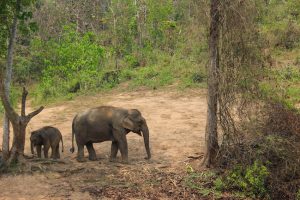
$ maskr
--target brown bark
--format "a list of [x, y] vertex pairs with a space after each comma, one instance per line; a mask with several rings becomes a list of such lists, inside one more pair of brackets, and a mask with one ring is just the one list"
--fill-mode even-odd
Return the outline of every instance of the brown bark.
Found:
[[212, 167], [215, 163], [219, 147], [218, 142], [217, 125], [218, 121], [217, 117], [218, 105], [218, 74], [219, 62], [218, 51], [219, 29], [219, 6], [220, 0], [211, 0], [211, 9], [210, 13], [211, 17], [210, 32], [209, 44], [210, 52], [210, 65], [208, 71], [208, 93], [207, 100], [208, 104], [207, 117], [206, 131], [205, 136], [206, 147], [206, 151], [203, 163], [207, 167]]
[[[26, 89], [24, 87], [23, 90], [22, 98], [21, 111], [21, 115], [19, 116], [12, 107], [9, 102], [4, 90], [4, 85], [1, 80], [0, 83], [0, 96], [4, 107], [8, 117], [12, 124], [14, 136], [13, 143], [8, 160], [8, 164], [11, 164], [13, 162], [17, 162], [23, 160], [25, 142], [26, 130], [27, 125], [31, 119], [42, 111], [44, 107], [41, 107], [27, 115], [26, 114], [26, 98], [28, 93]], [[2, 77], [2, 75], [1, 74], [0, 77], [0, 81]]]
[[[5, 110], [5, 114], [3, 140], [3, 159], [9, 163], [16, 161], [20, 161], [24, 154], [25, 139], [26, 127], [29, 122], [32, 118], [43, 110], [43, 107], [42, 107], [26, 116], [25, 107], [26, 102], [26, 98], [28, 93], [24, 87], [23, 91], [21, 107], [21, 116], [18, 115], [11, 105], [9, 101], [10, 81], [11, 83], [12, 71], [13, 59], [14, 45], [16, 36], [18, 17], [20, 10], [21, 0], [16, 0], [16, 8], [15, 12], [9, 40], [7, 60], [6, 74], [5, 79], [2, 73], [4, 71], [0, 71], [0, 96]], [[13, 129], [14, 136], [11, 151], [9, 151], [9, 121], [11, 122]]]
[[[16, 5], [16, 9], [14, 17], [12, 26], [11, 28], [7, 54], [6, 73], [4, 87], [7, 98], [9, 98], [10, 94], [10, 85], [12, 77], [13, 59], [14, 45], [17, 32], [17, 24], [18, 20], [17, 18], [20, 8], [20, 0], [17, 0]], [[9, 118], [8, 117], [6, 112], [4, 116], [3, 127], [3, 145], [2, 143], [3, 158], [6, 159], [9, 157], [9, 152], [10, 128]]]

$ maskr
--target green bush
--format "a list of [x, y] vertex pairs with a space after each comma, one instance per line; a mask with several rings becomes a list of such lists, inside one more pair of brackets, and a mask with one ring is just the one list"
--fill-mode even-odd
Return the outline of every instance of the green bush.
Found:
[[241, 166], [237, 166], [228, 173], [225, 177], [216, 179], [214, 183], [217, 190], [221, 190], [222, 191], [226, 190], [237, 191], [241, 191], [247, 195], [247, 196], [256, 197], [265, 197], [267, 194], [266, 184], [266, 180], [269, 174], [267, 167], [261, 164], [257, 161], [255, 161], [253, 165], [248, 166], [245, 168]]
[[[11, 87], [10, 92], [10, 101], [13, 107], [16, 107], [17, 105], [21, 100], [21, 88], [17, 87], [13, 87], [15, 86]], [[0, 98], [0, 118], [1, 116], [4, 112], [5, 111], [1, 100]]]
[[298, 189], [296, 196], [296, 200], [300, 200], [300, 189]]
[[166, 67], [161, 68], [157, 66], [150, 66], [142, 68], [141, 68], [137, 70], [134, 72], [135, 74], [132, 79], [132, 82], [133, 86], [147, 86], [153, 88], [160, 87], [158, 86], [163, 86], [167, 85], [172, 84], [173, 80], [172, 71], [171, 72], [170, 68]]
[[268, 79], [259, 83], [260, 93], [262, 97], [269, 101], [275, 102], [279, 102], [286, 106], [288, 108], [295, 108], [295, 107], [300, 101], [300, 91], [298, 86], [300, 83], [300, 72], [298, 68], [294, 66], [290, 66], [284, 68], [269, 70], [267, 74], [268, 74]]
[[4, 112], [4, 108], [1, 101], [0, 102], [0, 117]]
[[[105, 87], [106, 82], [102, 80], [105, 73], [102, 64], [104, 54], [104, 50], [101, 46], [97, 44], [96, 36], [92, 32], [87, 32], [82, 35], [76, 32], [73, 26], [66, 26], [64, 32], [60, 40], [50, 40], [46, 42], [34, 42], [35, 45], [42, 45], [45, 52], [39, 55], [45, 58], [37, 58], [37, 60], [43, 60], [44, 69], [42, 71], [40, 83], [37, 88], [36, 94], [40, 100], [63, 95], [66, 95], [77, 82], [80, 86], [80, 90], [86, 90]], [[37, 50], [41, 48], [36, 47]]]
[[300, 66], [300, 56], [298, 55], [295, 60], [294, 64], [297, 66]]
[[206, 197], [212, 195], [210, 196], [214, 196], [214, 199], [217, 199], [221, 197], [221, 195], [220, 191], [215, 190], [213, 187], [209, 187], [209, 185], [212, 185], [217, 176], [216, 173], [212, 172], [213, 171], [196, 172], [192, 167], [188, 165], [187, 168], [187, 175], [184, 180], [185, 185], [190, 188], [195, 190], [203, 196]]
[[134, 68], [139, 66], [140, 64], [138, 60], [135, 56], [131, 55], [126, 55], [128, 56], [124, 56], [126, 57], [124, 58], [128, 66]]

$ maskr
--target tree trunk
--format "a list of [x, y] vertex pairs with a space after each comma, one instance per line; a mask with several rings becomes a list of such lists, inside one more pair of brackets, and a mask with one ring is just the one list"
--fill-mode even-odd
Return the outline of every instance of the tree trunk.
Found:
[[118, 60], [119, 52], [118, 45], [117, 30], [116, 31], [117, 21], [117, 17], [115, 13], [112, 8], [111, 9], [113, 16], [113, 44], [115, 51], [115, 68], [117, 71], [119, 67]]
[[[14, 45], [16, 36], [17, 26], [17, 21], [18, 21], [17, 17], [19, 12], [20, 2], [19, 0], [16, 3], [16, 11], [14, 17], [12, 26], [10, 34], [8, 49], [7, 54], [7, 58], [6, 73], [4, 87], [5, 93], [8, 99], [9, 99], [10, 93], [10, 87], [12, 76], [13, 61]], [[3, 142], [2, 146], [3, 156], [4, 160], [7, 160], [9, 156], [9, 149], [10, 131], [9, 120], [7, 115], [6, 112], [4, 116], [3, 127]]]
[[[14, 136], [13, 143], [8, 161], [8, 165], [9, 165], [13, 162], [18, 162], [23, 160], [25, 142], [26, 128], [26, 127], [29, 122], [33, 117], [41, 112], [44, 108], [45, 107], [41, 107], [37, 110], [27, 115], [25, 114], [26, 104], [26, 98], [28, 94], [28, 93], [24, 87], [23, 89], [22, 100], [21, 111], [21, 115], [19, 116], [15, 111], [11, 105], [5, 93], [4, 88], [4, 84], [0, 81], [0, 92], [0, 96], [4, 107], [8, 117], [11, 122], [12, 123]], [[2, 73], [0, 76], [0, 80], [2, 79]]]
[[27, 123], [19, 123], [17, 124], [13, 123], [14, 136], [13, 143], [11, 151], [11, 155], [9, 158], [9, 159], [8, 163], [17, 162], [23, 159], [25, 143], [26, 129]]
[[211, 9], [210, 13], [211, 17], [210, 32], [209, 44], [210, 52], [210, 65], [208, 71], [208, 93], [207, 100], [208, 104], [207, 117], [206, 130], [205, 137], [206, 147], [206, 151], [203, 163], [207, 167], [212, 167], [215, 163], [219, 147], [218, 142], [217, 126], [218, 120], [217, 121], [218, 101], [218, 78], [219, 60], [218, 51], [219, 29], [219, 0], [211, 0]]

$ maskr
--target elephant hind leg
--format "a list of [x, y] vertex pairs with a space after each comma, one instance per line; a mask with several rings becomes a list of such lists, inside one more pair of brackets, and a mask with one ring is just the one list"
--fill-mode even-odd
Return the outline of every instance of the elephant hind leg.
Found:
[[54, 145], [49, 146], [51, 147], [51, 154], [50, 158], [54, 159], [55, 157], [56, 146]]
[[98, 160], [97, 159], [96, 153], [93, 147], [93, 143], [87, 143], [86, 145], [89, 155], [89, 160], [94, 161]]
[[116, 158], [118, 151], [118, 143], [115, 141], [113, 141], [111, 145], [111, 152], [110, 161], [113, 162], [117, 159]]
[[52, 148], [52, 158], [55, 159], [59, 159], [60, 157], [59, 148], [59, 144], [57, 145], [56, 146]]
[[79, 162], [83, 162], [84, 160], [84, 145], [78, 144], [77, 147], [78, 145], [77, 159]]
[[60, 153], [59, 149], [59, 145], [58, 143], [56, 150], [56, 158], [59, 159], [60, 159]]

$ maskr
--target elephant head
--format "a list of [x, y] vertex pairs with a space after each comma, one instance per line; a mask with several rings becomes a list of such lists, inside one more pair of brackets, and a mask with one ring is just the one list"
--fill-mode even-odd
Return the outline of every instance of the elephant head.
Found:
[[146, 160], [151, 158], [151, 156], [149, 144], [149, 130], [146, 121], [142, 116], [139, 110], [135, 109], [131, 109], [129, 110], [128, 110], [127, 114], [122, 121], [122, 125], [124, 128], [129, 130], [140, 135], [141, 135], [141, 131], [142, 132], [144, 140], [145, 147], [147, 154]]
[[42, 143], [42, 137], [38, 132], [34, 131], [31, 133], [30, 142], [31, 140], [31, 153], [34, 154], [34, 146], [39, 145]]

